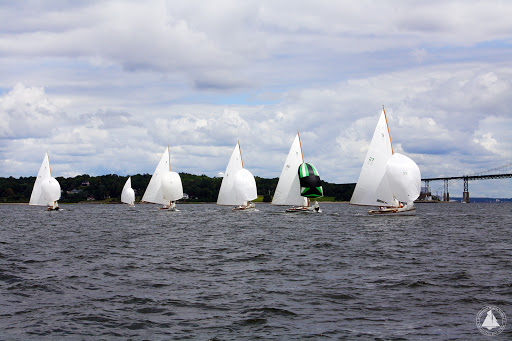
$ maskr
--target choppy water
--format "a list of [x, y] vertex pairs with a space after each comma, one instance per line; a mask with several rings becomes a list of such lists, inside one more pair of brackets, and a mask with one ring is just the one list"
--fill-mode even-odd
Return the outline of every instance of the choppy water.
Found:
[[[200, 340], [308, 339], [385, 340], [479, 340], [483, 339], [475, 324], [476, 313], [486, 305], [497, 305], [512, 319], [512, 204], [420, 204], [416, 217], [368, 217], [364, 208], [340, 204], [322, 204], [323, 214], [291, 214], [279, 213], [284, 208], [261, 204], [258, 212], [231, 212], [227, 206], [180, 204], [181, 212], [159, 212], [156, 205], [138, 205], [134, 208], [118, 205], [63, 205], [64, 212], [46, 212], [42, 207], [0, 205], [0, 339], [41, 340], [185, 339]], [[492, 340], [512, 339], [512, 321], [503, 332]]]

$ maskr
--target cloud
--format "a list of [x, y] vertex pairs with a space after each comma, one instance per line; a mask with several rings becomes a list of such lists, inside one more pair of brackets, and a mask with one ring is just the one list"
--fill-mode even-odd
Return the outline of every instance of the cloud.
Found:
[[278, 176], [296, 130], [300, 131], [305, 158], [316, 165], [323, 179], [338, 183], [356, 181], [382, 105], [387, 111], [394, 147], [417, 161], [424, 176], [452, 175], [496, 167], [509, 161], [512, 141], [506, 129], [510, 124], [510, 96], [512, 73], [510, 41], [512, 5], [501, 1], [434, 1], [427, 4], [399, 0], [392, 5], [378, 1], [353, 2], [223, 1], [116, 1], [1, 3], [0, 17], [0, 176], [34, 175], [46, 150], [50, 152], [55, 171], [61, 174], [91, 174], [152, 172], [166, 145], [170, 144], [172, 163], [181, 171], [212, 176], [224, 170], [235, 142], [240, 139], [246, 165], [257, 176]]
[[491, 153], [504, 160], [512, 160], [512, 140], [510, 137], [510, 127], [512, 127], [512, 117], [500, 117], [492, 115], [485, 118], [479, 122], [479, 126], [474, 135], [473, 142], [480, 145]]
[[5, 95], [0, 98], [0, 139], [10, 138], [15, 139], [31, 137], [41, 137], [50, 136], [54, 127], [54, 120], [60, 120], [65, 119], [65, 116], [46, 95], [43, 88], [34, 87], [28, 88], [19, 82], [14, 88]]

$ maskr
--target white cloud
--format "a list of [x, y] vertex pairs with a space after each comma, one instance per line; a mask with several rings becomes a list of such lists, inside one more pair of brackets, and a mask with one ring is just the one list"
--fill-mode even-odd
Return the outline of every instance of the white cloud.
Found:
[[62, 174], [88, 173], [92, 174], [152, 172], [166, 144], [170, 145], [173, 165], [180, 171], [212, 176], [224, 170], [233, 146], [239, 139], [247, 166], [257, 176], [277, 176], [296, 131], [300, 130], [305, 157], [316, 165], [324, 179], [334, 182], [355, 182], [382, 104], [386, 106], [394, 147], [416, 160], [425, 176], [451, 175], [495, 167], [510, 161], [512, 142], [506, 128], [511, 127], [510, 96], [512, 73], [510, 41], [512, 4], [500, 1], [432, 1], [427, 4], [406, 1], [332, 2], [223, 1], [162, 1], [54, 2], [0, 4], [0, 160], [0, 176], [34, 175], [44, 153], [49, 150], [55, 172]]
[[65, 117], [46, 95], [43, 88], [28, 88], [20, 83], [5, 95], [0, 98], [0, 138], [14, 138], [41, 137], [50, 136], [54, 128], [53, 121], [64, 119]]
[[497, 156], [499, 158], [506, 160], [512, 160], [512, 139], [510, 136], [510, 127], [512, 127], [512, 117], [498, 117], [493, 115], [480, 120], [478, 129], [475, 132], [473, 142], [480, 145], [490, 152]]

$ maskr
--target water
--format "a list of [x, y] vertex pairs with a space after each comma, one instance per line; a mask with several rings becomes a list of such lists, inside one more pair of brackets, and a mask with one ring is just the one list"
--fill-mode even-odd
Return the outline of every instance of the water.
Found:
[[[484, 340], [475, 324], [476, 313], [486, 305], [497, 305], [512, 319], [512, 204], [421, 204], [415, 217], [375, 217], [365, 215], [365, 208], [341, 204], [322, 204], [323, 214], [280, 214], [284, 208], [261, 204], [258, 212], [231, 212], [227, 206], [179, 205], [181, 212], [159, 212], [156, 205], [138, 205], [134, 208], [118, 205], [63, 205], [64, 212], [45, 212], [44, 208], [15, 205], [0, 205], [0, 339], [37, 340], [124, 340], [128, 339], [255, 340], [324, 340]], [[512, 322], [492, 340], [512, 339]]]

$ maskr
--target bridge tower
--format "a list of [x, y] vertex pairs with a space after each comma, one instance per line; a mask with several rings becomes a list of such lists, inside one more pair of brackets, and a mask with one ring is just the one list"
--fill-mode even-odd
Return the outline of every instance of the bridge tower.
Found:
[[430, 182], [429, 180], [428, 180], [424, 180], [425, 184], [425, 190], [424, 188], [425, 192], [425, 198], [423, 199], [427, 200], [431, 200]]
[[468, 182], [469, 180], [467, 176], [466, 176], [463, 178], [464, 182], [464, 190], [463, 195], [462, 202], [466, 203], [470, 203], [468, 187]]
[[443, 201], [448, 202], [450, 201], [448, 185], [448, 179], [444, 179], [444, 186]]

